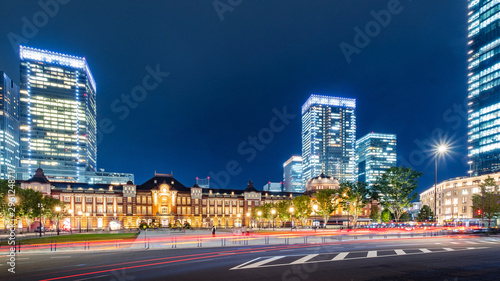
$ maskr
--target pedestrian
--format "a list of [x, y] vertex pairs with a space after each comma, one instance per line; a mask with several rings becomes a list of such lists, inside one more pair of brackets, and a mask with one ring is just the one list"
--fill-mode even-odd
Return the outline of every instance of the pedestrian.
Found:
[[212, 228], [212, 236], [215, 237], [215, 233], [216, 229], [214, 225]]

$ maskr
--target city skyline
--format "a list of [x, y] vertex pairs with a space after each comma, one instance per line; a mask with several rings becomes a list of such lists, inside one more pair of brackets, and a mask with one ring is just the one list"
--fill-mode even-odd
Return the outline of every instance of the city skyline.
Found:
[[[444, 134], [456, 142], [455, 155], [440, 163], [439, 180], [466, 175], [466, 147], [465, 143], [466, 119], [462, 117], [466, 88], [466, 60], [465, 36], [467, 28], [462, 19], [467, 13], [466, 5], [449, 5], [442, 3], [403, 3], [403, 14], [393, 15], [391, 23], [348, 63], [339, 47], [342, 42], [353, 44], [356, 26], [363, 27], [373, 19], [370, 12], [386, 8], [386, 2], [335, 4], [324, 1], [308, 5], [312, 9], [323, 12], [312, 22], [299, 16], [303, 6], [297, 2], [289, 4], [289, 11], [275, 24], [266, 24], [269, 34], [249, 18], [260, 13], [257, 5], [241, 5], [221, 22], [211, 5], [196, 7], [186, 3], [152, 4], [136, 16], [147, 15], [148, 21], [131, 25], [123, 16], [132, 6], [100, 3], [101, 12], [92, 12], [101, 26], [107, 26], [117, 33], [113, 40], [108, 37], [110, 29], [99, 29], [85, 24], [86, 18], [73, 11], [87, 9], [92, 3], [70, 3], [60, 7], [60, 11], [32, 37], [26, 45], [85, 57], [91, 66], [99, 88], [97, 124], [107, 124], [98, 137], [99, 165], [107, 170], [134, 172], [139, 183], [153, 175], [154, 171], [172, 173], [187, 184], [193, 184], [195, 176], [203, 177], [226, 170], [228, 162], [235, 159], [241, 169], [237, 176], [232, 176], [227, 186], [244, 188], [249, 178], [260, 185], [270, 180], [280, 181], [283, 163], [291, 155], [300, 153], [300, 106], [312, 92], [356, 98], [358, 102], [358, 137], [372, 130], [398, 134], [401, 163], [425, 172], [418, 190], [423, 190], [433, 184], [432, 153], [427, 151], [431, 143]], [[284, 106], [287, 114], [295, 115], [262, 151], [255, 148], [256, 154], [239, 154], [238, 146], [268, 127], [276, 112], [284, 113]], [[9, 40], [4, 40], [0, 45], [2, 56], [0, 68], [18, 82], [18, 61]], [[21, 10], [7, 3], [5, 8], [11, 11], [6, 19], [20, 24], [15, 30], [4, 25], [4, 34], [15, 33], [22, 36], [22, 16], [32, 17], [41, 7], [27, 5]], [[434, 11], [428, 14], [430, 21], [437, 21], [441, 13], [450, 11], [451, 17], [443, 27], [444, 33], [413, 24], [422, 11]], [[143, 78], [155, 72], [158, 79], [147, 82], [158, 87], [147, 91], [147, 97], [140, 101], [131, 98], [130, 106], [122, 100], [122, 95], [131, 97], [132, 89], [142, 85]], [[201, 8], [204, 14], [196, 23], [171, 21], [159, 25], [158, 20], [167, 18], [173, 10], [181, 14]], [[248, 32], [233, 31], [230, 26], [241, 27], [264, 36], [251, 37], [256, 42], [248, 41]], [[283, 45], [291, 34], [298, 36], [294, 42], [308, 42], [307, 44]], [[409, 36], [425, 32], [430, 39], [428, 43]], [[218, 40], [207, 39], [205, 28], [213, 29]], [[354, 6], [362, 18], [355, 19], [347, 15]], [[139, 35], [139, 40], [126, 40], [130, 30]], [[268, 23], [275, 17], [265, 11], [262, 20]], [[169, 41], [153, 39], [165, 31]], [[395, 63], [392, 58], [400, 56], [406, 64]], [[371, 54], [386, 50], [383, 56], [373, 58]], [[197, 51], [199, 45], [207, 45], [206, 51]], [[452, 52], [447, 51], [450, 45], [459, 46]], [[420, 46], [404, 52], [405, 46]], [[246, 46], [263, 45], [265, 50]], [[280, 32], [297, 28], [297, 33]], [[242, 62], [241, 67], [233, 63], [235, 59]], [[53, 36], [57, 34], [65, 34], [65, 39]], [[178, 32], [172, 26], [182, 26]], [[403, 33], [404, 39], [395, 41]], [[318, 34], [309, 41], [311, 34]], [[70, 24], [58, 24], [70, 20]], [[292, 17], [298, 21], [291, 24]]]

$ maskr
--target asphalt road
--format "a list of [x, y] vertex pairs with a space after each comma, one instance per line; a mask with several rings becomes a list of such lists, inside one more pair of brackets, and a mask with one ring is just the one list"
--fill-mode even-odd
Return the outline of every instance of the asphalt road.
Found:
[[367, 241], [349, 241], [321, 244], [303, 244], [283, 245], [180, 249], [105, 251], [32, 254], [20, 254], [16, 256], [16, 274], [8, 272], [7, 256], [1, 256], [6, 260], [0, 264], [0, 280], [112, 280], [116, 281], [135, 280], [281, 280], [411, 280], [500, 280], [500, 238], [491, 237], [467, 238], [428, 238]]

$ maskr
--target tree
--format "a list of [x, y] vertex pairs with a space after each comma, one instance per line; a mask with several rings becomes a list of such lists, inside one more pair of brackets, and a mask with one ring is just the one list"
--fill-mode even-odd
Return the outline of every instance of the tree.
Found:
[[389, 209], [384, 209], [381, 214], [381, 220], [386, 223], [390, 221], [391, 219], [391, 213]]
[[302, 224], [303, 225], [305, 224], [305, 220], [308, 218], [312, 211], [310, 204], [310, 197], [305, 195], [301, 195], [294, 198], [293, 199], [294, 211], [293, 216], [299, 220]]
[[424, 205], [420, 210], [417, 216], [417, 220], [418, 222], [433, 221], [435, 220], [434, 214], [430, 207], [428, 205]]
[[481, 218], [488, 218], [488, 230], [490, 227], [492, 218], [500, 214], [500, 195], [497, 190], [497, 185], [494, 179], [489, 176], [478, 186], [481, 188], [481, 194], [476, 194], [472, 196], [472, 207], [475, 214], [479, 209], [481, 212]]
[[411, 206], [411, 201], [417, 198], [418, 195], [416, 191], [415, 191], [418, 185], [418, 180], [422, 175], [422, 173], [407, 167], [390, 167], [383, 175], [377, 179], [374, 189], [379, 193], [380, 197], [381, 203], [393, 213], [396, 221], [398, 222], [405, 208]]
[[278, 202], [276, 205], [277, 216], [280, 220], [281, 222], [285, 222], [290, 220], [291, 215], [289, 210], [292, 205], [292, 201], [290, 200], [285, 200]]
[[[42, 220], [45, 221], [46, 219], [50, 219], [51, 221], [55, 221], [57, 227], [59, 228], [60, 219], [64, 217], [69, 215], [65, 209], [65, 203], [61, 201], [60, 200], [50, 196], [45, 196], [47, 197], [43, 197], [42, 203], [44, 207], [42, 214]], [[56, 207], [60, 207], [60, 211], [56, 211]]]
[[372, 204], [370, 210], [370, 220], [371, 218], [373, 222], [379, 222], [381, 220], [380, 207], [376, 204]]
[[354, 183], [349, 182], [340, 184], [341, 188], [339, 192], [341, 196], [340, 205], [344, 211], [346, 211], [353, 216], [353, 226], [356, 227], [357, 221], [360, 214], [365, 206], [370, 202], [371, 194], [372, 193], [367, 184], [363, 182], [356, 182]]
[[318, 208], [317, 212], [322, 218], [323, 216], [324, 223], [324, 227], [326, 227], [327, 223], [332, 212], [333, 212], [338, 208], [338, 204], [336, 202], [337, 191], [332, 189], [323, 189], [316, 192], [316, 201], [317, 199]]
[[18, 190], [20, 205], [18, 206], [19, 212], [19, 217], [25, 220], [28, 226], [28, 232], [31, 222], [35, 218], [39, 218], [41, 210], [38, 204], [43, 202], [43, 195], [41, 192], [30, 189], [20, 189]]

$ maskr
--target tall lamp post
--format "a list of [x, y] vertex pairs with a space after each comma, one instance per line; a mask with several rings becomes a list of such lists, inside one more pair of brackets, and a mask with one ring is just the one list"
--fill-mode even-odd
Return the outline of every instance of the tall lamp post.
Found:
[[293, 219], [294, 207], [290, 207], [289, 210], [290, 214], [291, 230], [292, 232], [293, 230]]
[[38, 203], [38, 206], [40, 210], [39, 209], [40, 213], [40, 230], [39, 235], [41, 238], [42, 234], [42, 217], [43, 205], [42, 203]]
[[260, 211], [259, 210], [257, 214], [259, 218], [259, 224], [258, 222], [259, 226], [259, 230], [260, 230], [261, 224], [261, 218], [262, 212]]
[[273, 209], [272, 208], [271, 213], [273, 217], [273, 232], [275, 229], [275, 217], [276, 211], [277, 210]]
[[[315, 204], [311, 207], [313, 207], [313, 211], [314, 217], [315, 219], [316, 218], [318, 207], [318, 206], [319, 205]], [[314, 219], [313, 220], [313, 225], [314, 223]]]
[[60, 215], [61, 208], [60, 206], [56, 206], [55, 208], [57, 221], [57, 235], [61, 234], [60, 233], [59, 222], [60, 222], [59, 217], [59, 213]]
[[89, 230], [89, 225], [88, 221], [90, 214], [88, 213], [86, 213], [86, 219], [87, 233]]
[[250, 218], [251, 215], [249, 211], [246, 215], [247, 219], [247, 227], [251, 227], [251, 223]]
[[[71, 222], [71, 218], [70, 220], [70, 232], [72, 235], [73, 223]], [[70, 215], [71, 216], [73, 217], [73, 210], [71, 209], [69, 209], [68, 212]], [[74, 222], [74, 219], [73, 220]]]
[[81, 233], [81, 229], [82, 219], [82, 212], [80, 211], [78, 211], [79, 219], [79, 233]]
[[435, 177], [434, 202], [434, 216], [436, 223], [438, 222], [437, 213], [437, 164], [438, 156], [442, 155], [447, 151], [448, 147], [444, 145], [440, 145], [439, 147], [438, 145], [435, 155]]

